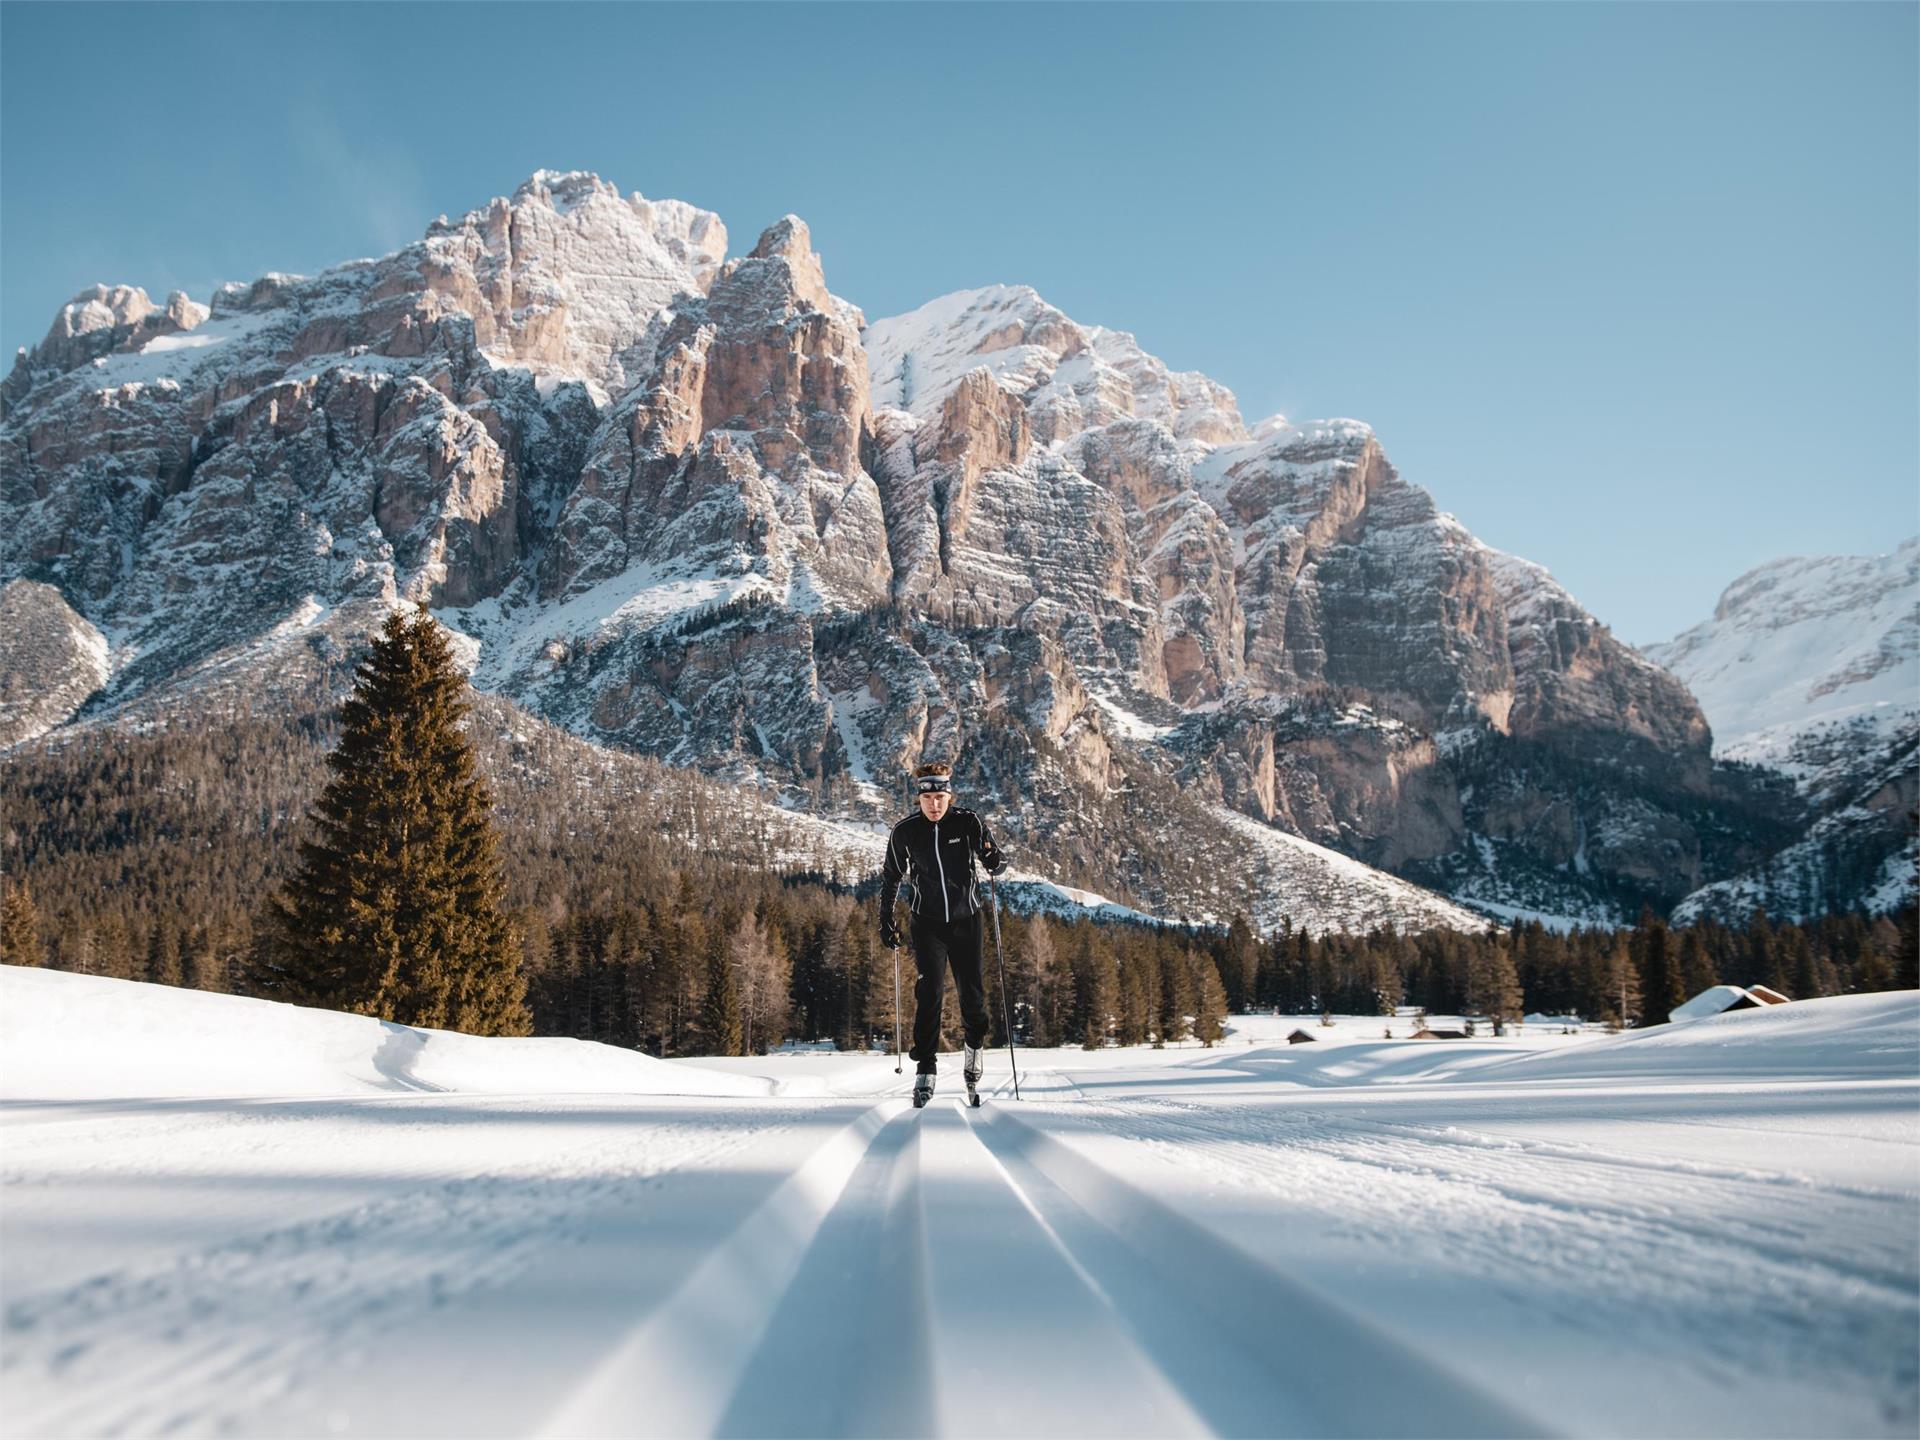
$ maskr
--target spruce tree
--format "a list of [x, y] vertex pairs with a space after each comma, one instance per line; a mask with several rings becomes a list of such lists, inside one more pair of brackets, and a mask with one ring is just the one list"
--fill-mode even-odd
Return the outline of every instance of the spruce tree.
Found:
[[1190, 961], [1196, 974], [1195, 992], [1196, 1006], [1192, 1024], [1193, 1034], [1208, 1048], [1224, 1037], [1223, 1021], [1226, 1011], [1226, 995], [1216, 967], [1210, 958], [1199, 954]]
[[1719, 983], [1713, 967], [1713, 961], [1698, 927], [1690, 927], [1682, 933], [1679, 961], [1683, 989], [1690, 998]]
[[1900, 936], [1893, 960], [1895, 983], [1900, 988], [1920, 988], [1920, 910], [1909, 904], [1898, 912], [1896, 920]]
[[1469, 1009], [1494, 1021], [1496, 1032], [1500, 1034], [1506, 1023], [1519, 1021], [1524, 1013], [1524, 996], [1512, 957], [1504, 941], [1494, 938], [1476, 948], [1468, 964], [1467, 992]]
[[716, 951], [710, 956], [703, 1019], [709, 1053], [729, 1056], [742, 1054], [742, 1028], [740, 999], [732, 967], [723, 951]]
[[1639, 968], [1644, 1009], [1649, 1024], [1666, 1023], [1669, 1013], [1685, 1001], [1687, 997], [1667, 926], [1648, 906], [1643, 906], [1633, 943]]
[[1604, 960], [1605, 999], [1602, 1011], [1616, 1027], [1624, 1028], [1634, 1024], [1641, 1018], [1642, 1006], [1638, 972], [1633, 960], [1629, 944], [1624, 941], [1616, 941]]
[[301, 843], [295, 871], [269, 906], [257, 980], [287, 999], [408, 1024], [480, 1034], [524, 1035], [531, 1031], [519, 942], [503, 903], [504, 886], [486, 786], [477, 773], [471, 742], [462, 730], [464, 681], [441, 629], [423, 609], [391, 614], [357, 673], [355, 690], [340, 710], [341, 738], [326, 762], [332, 775], [309, 816], [311, 835]]
[[1221, 967], [1228, 1006], [1232, 1011], [1243, 1013], [1251, 1008], [1255, 1000], [1261, 946], [1244, 914], [1236, 912], [1231, 919], [1226, 937], [1224, 962]]
[[9, 877], [5, 880], [0, 898], [0, 963], [37, 967], [46, 965], [47, 956], [36, 907], [26, 883]]
[[144, 979], [149, 983], [177, 986], [181, 983], [180, 953], [178, 940], [163, 921], [155, 924], [149, 934], [145, 965]]

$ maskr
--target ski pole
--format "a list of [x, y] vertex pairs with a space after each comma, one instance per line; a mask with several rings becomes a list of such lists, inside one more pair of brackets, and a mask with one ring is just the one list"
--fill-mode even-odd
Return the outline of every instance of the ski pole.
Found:
[[1013, 1029], [1011, 1022], [1010, 997], [1007, 986], [998, 912], [997, 887], [993, 876], [989, 874], [988, 878], [996, 948], [996, 954], [1003, 1001], [1003, 1015], [1005, 1019], [1008, 1050], [1016, 1100], [1020, 1099], [1017, 1066], [1014, 1054]]
[[[899, 969], [899, 948], [897, 944], [893, 949], [894, 989], [894, 1006], [896, 1037], [896, 1074], [902, 1074], [902, 1062]], [[908, 791], [910, 809], [912, 805], [912, 781], [910, 773], [905, 779]], [[893, 923], [891, 911], [885, 918], [889, 924]]]

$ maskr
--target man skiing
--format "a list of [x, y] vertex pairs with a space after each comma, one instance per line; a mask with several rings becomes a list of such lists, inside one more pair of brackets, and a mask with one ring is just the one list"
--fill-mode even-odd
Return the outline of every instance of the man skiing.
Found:
[[880, 942], [890, 950], [899, 949], [902, 936], [894, 920], [894, 904], [903, 878], [912, 881], [910, 932], [917, 973], [911, 1055], [918, 1064], [913, 1099], [916, 1108], [923, 1107], [933, 1095], [945, 971], [952, 966], [963, 1023], [965, 1043], [963, 1077], [975, 1103], [982, 1070], [981, 1053], [989, 1023], [983, 979], [983, 933], [973, 861], [976, 855], [990, 874], [997, 874], [1005, 864], [1004, 854], [977, 813], [952, 804], [951, 767], [942, 761], [920, 765], [913, 776], [918, 810], [896, 824], [888, 837], [880, 899]]

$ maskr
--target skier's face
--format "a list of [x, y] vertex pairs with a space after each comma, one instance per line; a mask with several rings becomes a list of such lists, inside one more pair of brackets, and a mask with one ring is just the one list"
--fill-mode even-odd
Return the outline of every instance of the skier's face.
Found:
[[923, 815], [931, 822], [937, 822], [942, 819], [951, 802], [951, 792], [941, 791], [919, 793], [917, 799]]

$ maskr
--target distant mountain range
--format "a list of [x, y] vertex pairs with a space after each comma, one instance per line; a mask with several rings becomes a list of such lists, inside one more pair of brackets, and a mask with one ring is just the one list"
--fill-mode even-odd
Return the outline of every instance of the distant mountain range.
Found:
[[[221, 287], [207, 303], [100, 285], [75, 298], [0, 388], [0, 744], [188, 714], [200, 725], [257, 705], [312, 709], [332, 703], [380, 612], [416, 599], [458, 634], [476, 686], [597, 746], [660, 757], [837, 824], [872, 825], [904, 809], [897, 777], [924, 755], [956, 758], [961, 783], [1054, 878], [1160, 914], [1220, 919], [1235, 909], [1316, 929], [1474, 921], [1461, 908], [1600, 921], [1739, 898], [1837, 812], [1805, 775], [1714, 759], [1714, 639], [1691, 632], [1650, 658], [1619, 641], [1536, 564], [1489, 549], [1399, 473], [1359, 420], [1244, 422], [1231, 391], [1200, 373], [1171, 371], [1124, 332], [1076, 323], [1023, 286], [964, 291], [882, 320], [830, 292], [804, 222], [787, 215], [735, 257], [720, 217], [677, 201], [648, 201], [588, 174], [545, 172], [388, 256]], [[1912, 687], [1911, 545], [1905, 622], [1873, 684]], [[1822, 904], [1888, 903], [1885, 874], [1829, 885]], [[1912, 794], [1911, 724], [1874, 720], [1872, 745], [1909, 735], [1890, 784]], [[1757, 732], [1793, 719], [1749, 706]], [[1790, 641], [1767, 662], [1791, 679]]]
[[1920, 796], [1920, 542], [1917, 536], [1882, 556], [1789, 558], [1763, 565], [1736, 579], [1724, 593], [1711, 618], [1646, 653], [1681, 677], [1701, 701], [1714, 731], [1716, 754], [1790, 775], [1809, 809], [1810, 821], [1801, 837], [1756, 868], [1705, 887], [1682, 903], [1682, 919], [1702, 912], [1742, 916], [1759, 903], [1775, 914], [1797, 917], [1853, 906], [1888, 909], [1912, 893], [1916, 865], [1915, 816]]

